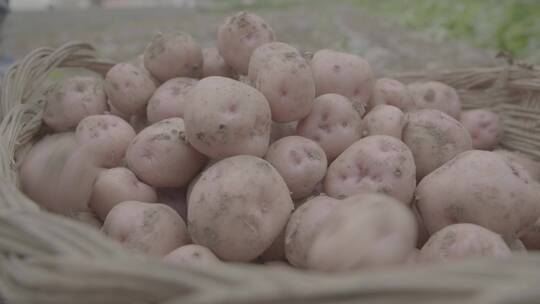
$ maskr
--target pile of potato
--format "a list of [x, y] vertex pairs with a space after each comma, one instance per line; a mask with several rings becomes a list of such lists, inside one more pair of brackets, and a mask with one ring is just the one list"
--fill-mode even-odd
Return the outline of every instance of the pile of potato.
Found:
[[113, 66], [104, 79], [73, 76], [47, 89], [43, 120], [49, 134], [39, 140], [27, 154], [20, 170], [21, 189], [44, 209], [90, 223], [132, 251], [163, 258], [170, 263], [202, 265], [224, 262], [284, 262], [299, 268], [333, 272], [379, 268], [480, 257], [508, 257], [515, 251], [540, 248], [540, 165], [520, 154], [496, 149], [504, 132], [498, 114], [486, 109], [462, 111], [459, 96], [454, 88], [437, 81], [407, 84], [388, 78], [377, 79], [368, 62], [359, 56], [331, 50], [319, 50], [310, 57], [289, 44], [277, 42], [271, 27], [257, 16], [243, 11], [227, 19], [217, 30], [217, 48], [204, 49], [186, 32], [157, 34], [138, 58]]

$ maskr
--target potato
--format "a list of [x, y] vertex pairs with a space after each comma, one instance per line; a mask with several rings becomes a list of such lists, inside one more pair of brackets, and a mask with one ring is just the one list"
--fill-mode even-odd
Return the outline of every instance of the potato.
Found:
[[534, 180], [540, 182], [540, 163], [528, 157], [524, 154], [517, 151], [511, 151], [500, 149], [493, 151], [493, 152], [503, 157], [509, 161], [521, 165], [525, 169]]
[[362, 135], [361, 128], [361, 120], [360, 116], [354, 109], [350, 101], [345, 97], [335, 94], [326, 94], [316, 98], [312, 109], [309, 115], [298, 122], [297, 129], [297, 134], [315, 141], [322, 147], [329, 161], [334, 159], [353, 143], [360, 139]]
[[157, 203], [157, 195], [155, 189], [146, 184], [139, 181], [133, 172], [126, 168], [118, 167], [102, 171], [98, 176], [94, 184], [92, 193], [89, 204], [90, 207], [101, 220], [105, 220], [106, 216], [114, 206], [124, 201], [133, 200], [150, 203]]
[[520, 238], [524, 245], [528, 250], [540, 250], [540, 218], [538, 218], [534, 224], [533, 225], [533, 226], [526, 230], [526, 231], [522, 237]]
[[372, 95], [369, 101], [369, 105], [368, 109], [372, 109], [378, 105], [389, 105], [394, 106], [398, 108], [404, 112], [414, 109], [415, 105], [411, 94], [406, 86], [400, 82], [394, 79], [388, 78], [379, 78], [375, 83], [373, 88]]
[[187, 203], [186, 188], [158, 188], [157, 191], [157, 202], [161, 204], [165, 204], [173, 209], [181, 216], [183, 220], [187, 222]]
[[224, 60], [219, 53], [218, 49], [214, 47], [210, 48], [206, 48], [202, 50], [203, 58], [203, 63], [202, 78], [213, 76], [219, 76], [233, 78], [233, 72], [231, 68]]
[[364, 193], [349, 198], [337, 204], [335, 208], [327, 217], [316, 234], [316, 236], [308, 253], [308, 268], [328, 272], [341, 272], [357, 270], [365, 270], [403, 264], [408, 259], [416, 244], [417, 230], [415, 218], [411, 211], [401, 203], [386, 195], [370, 193]]
[[185, 105], [187, 101], [186, 95], [192, 87], [197, 84], [198, 80], [191, 78], [173, 78], [162, 84], [154, 93], [148, 102], [146, 113], [149, 122], [154, 123], [169, 118], [176, 117], [183, 118], [184, 114]]
[[285, 254], [288, 261], [293, 265], [302, 268], [307, 268], [307, 259], [308, 253], [319, 230], [328, 216], [341, 201], [324, 195], [320, 195], [309, 199], [294, 211], [286, 227], [285, 240]]
[[272, 143], [284, 137], [296, 135], [296, 129], [298, 124], [297, 120], [292, 122], [284, 123], [280, 123], [272, 122], [271, 127], [270, 138], [270, 142]]
[[208, 247], [222, 260], [245, 262], [253, 260], [263, 253], [274, 241], [285, 227], [293, 208], [293, 203], [286, 185], [277, 171], [266, 161], [253, 156], [243, 155], [227, 158], [218, 162], [203, 172], [188, 198], [188, 224], [189, 232], [194, 243]]
[[202, 50], [198, 43], [188, 34], [181, 32], [173, 33], [159, 33], [155, 34], [151, 41], [147, 46], [144, 52], [144, 64], [148, 71], [161, 82], [165, 82], [173, 78], [182, 77], [198, 78], [201, 76], [203, 64], [203, 57]]
[[194, 244], [189, 244], [178, 248], [166, 255], [163, 259], [167, 262], [178, 265], [183, 265], [201, 266], [212, 265], [221, 261], [206, 247]]
[[192, 147], [188, 142], [185, 135], [184, 121], [180, 118], [170, 118], [154, 124], [141, 131], [134, 139], [128, 148], [126, 154], [126, 158], [127, 166], [136, 174], [139, 179], [152, 186], [157, 187], [179, 187], [186, 186], [193, 177], [201, 170], [205, 163], [206, 158]]
[[419, 255], [419, 262], [447, 262], [477, 257], [485, 257], [504, 258], [512, 256], [511, 251], [505, 243], [501, 236], [489, 230], [474, 224], [463, 223], [450, 225], [433, 234], [428, 241], [422, 248]]
[[498, 114], [495, 113], [487, 109], [477, 109], [475, 110], [465, 111], [461, 113], [460, 121], [469, 132], [472, 139], [472, 145], [474, 149], [485, 150], [492, 150], [497, 147], [503, 136], [504, 130]]
[[513, 163], [494, 153], [486, 151], [472, 150], [460, 154], [424, 178], [419, 184], [416, 190], [416, 199], [415, 203], [428, 231], [432, 234], [449, 225], [457, 223], [471, 223], [479, 225], [501, 235], [508, 240], [516, 238], [535, 222], [540, 215], [540, 203], [537, 199], [540, 195], [540, 187], [519, 164]]
[[403, 142], [410, 148], [413, 154], [416, 165], [416, 177], [419, 180], [451, 159], [460, 153], [472, 149], [472, 141], [470, 135], [463, 125], [456, 120], [441, 111], [426, 109], [407, 113], [406, 118], [407, 122], [403, 130], [402, 137]]
[[427, 82], [418, 82], [409, 84], [408, 88], [413, 97], [415, 109], [432, 109], [441, 111], [456, 119], [459, 119], [461, 110], [461, 101], [455, 89], [443, 83], [435, 81], [429, 81]]
[[364, 136], [377, 135], [386, 135], [394, 137], [401, 140], [403, 129], [406, 123], [404, 114], [398, 107], [382, 104], [376, 106], [369, 112], [365, 115], [362, 121], [363, 123], [362, 131]]
[[153, 256], [164, 256], [176, 248], [187, 244], [188, 236], [185, 223], [177, 213], [171, 208], [165, 205], [153, 203], [147, 203], [135, 201], [126, 201], [117, 205], [110, 211], [105, 220], [102, 230], [106, 235], [122, 243], [125, 248], [137, 253], [141, 253]]
[[296, 55], [301, 55], [297, 49], [290, 45], [282, 42], [270, 42], [261, 45], [254, 50], [250, 58], [247, 76], [251, 84], [255, 85], [260, 70], [264, 69], [267, 64], [269, 60], [272, 56], [289, 54], [292, 56]]
[[265, 158], [280, 174], [287, 185], [293, 199], [297, 199], [305, 197], [311, 194], [314, 190], [316, 184], [324, 178], [327, 167], [327, 161], [325, 153], [317, 143], [309, 139], [298, 136], [289, 136], [281, 139], [273, 143], [266, 154]]
[[218, 30], [218, 49], [221, 56], [229, 66], [231, 66], [238, 74], [247, 74], [250, 58], [254, 50], [261, 45], [274, 41], [274, 34], [269, 25], [265, 23], [263, 19], [256, 15], [245, 12], [240, 12], [226, 19], [225, 23], [220, 26]]
[[108, 109], [106, 99], [107, 99], [103, 87], [102, 81], [92, 77], [86, 77], [76, 76], [65, 80], [50, 87], [45, 94], [45, 104], [43, 114], [43, 122], [52, 129], [57, 132], [67, 131], [75, 128], [82, 119], [90, 115], [105, 113]]
[[367, 191], [384, 193], [397, 199], [406, 205], [411, 203], [416, 184], [414, 159], [411, 152], [404, 143], [393, 137], [381, 135], [374, 135], [362, 139], [353, 144], [332, 162], [328, 169], [324, 182], [325, 192], [330, 196], [336, 198], [343, 198]]
[[345, 96], [350, 99], [354, 107], [362, 117], [365, 112], [374, 84], [374, 75], [369, 63], [362, 58], [358, 56], [325, 49], [317, 51], [314, 55], [311, 61], [311, 65], [313, 73], [315, 79], [317, 96], [329, 93], [334, 93]]
[[235, 155], [244, 154], [262, 157], [266, 153], [269, 143], [271, 120], [270, 109], [265, 97], [255, 89], [243, 83], [227, 78], [215, 76], [206, 78], [198, 82], [190, 91], [187, 98], [190, 100], [185, 109], [186, 136], [195, 149], [212, 158], [219, 159]]
[[150, 76], [143, 70], [130, 63], [119, 63], [111, 68], [106, 75], [104, 83], [104, 88], [111, 106], [118, 111], [129, 116], [137, 114], [144, 110], [148, 101], [156, 89], [156, 85]]

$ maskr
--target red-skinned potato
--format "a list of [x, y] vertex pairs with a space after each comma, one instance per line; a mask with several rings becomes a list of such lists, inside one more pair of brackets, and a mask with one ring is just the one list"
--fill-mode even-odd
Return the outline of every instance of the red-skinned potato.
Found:
[[342, 272], [358, 270], [366, 270], [393, 266], [405, 263], [414, 249], [416, 243], [417, 233], [416, 221], [410, 209], [394, 199], [386, 195], [370, 193], [356, 195], [338, 203], [322, 224], [313, 242], [308, 254], [308, 268], [328, 272]]
[[503, 136], [503, 127], [499, 115], [487, 109], [477, 109], [475, 110], [465, 111], [461, 113], [460, 121], [469, 132], [472, 139], [472, 145], [474, 149], [485, 150], [492, 150], [497, 147]]
[[203, 57], [202, 50], [198, 43], [188, 34], [180, 32], [174, 33], [159, 33], [155, 34], [151, 41], [147, 46], [144, 53], [144, 65], [149, 72], [160, 81], [163, 82], [173, 78], [182, 77], [199, 78], [201, 76], [203, 64]]
[[300, 55], [297, 49], [290, 45], [282, 42], [270, 42], [262, 45], [255, 49], [251, 55], [249, 63], [247, 76], [251, 84], [255, 85], [258, 75], [260, 70], [264, 69], [267, 64], [269, 59], [273, 56], [278, 55], [292, 54], [296, 54]]
[[135, 201], [125, 201], [115, 206], [108, 214], [103, 225], [102, 230], [106, 235], [122, 243], [124, 247], [134, 252], [155, 256], [164, 256], [179, 247], [187, 244], [189, 239], [185, 223], [179, 215], [171, 208], [165, 205], [153, 203], [147, 203]]
[[398, 108], [404, 112], [414, 109], [415, 105], [411, 94], [406, 86], [400, 82], [394, 79], [388, 78], [379, 78], [375, 83], [373, 89], [372, 95], [369, 101], [369, 109], [373, 109], [375, 106], [384, 104], [394, 106]]
[[240, 12], [226, 19], [225, 23], [220, 26], [218, 30], [218, 48], [221, 56], [229, 66], [231, 66], [238, 74], [247, 74], [250, 58], [254, 50], [261, 45], [274, 41], [274, 33], [268, 24], [259, 16], [245, 12]]
[[219, 76], [233, 78], [233, 72], [231, 68], [224, 60], [219, 53], [218, 49], [214, 47], [210, 48], [206, 48], [202, 50], [203, 58], [203, 63], [202, 78], [213, 76]]
[[414, 109], [432, 109], [441, 111], [458, 120], [461, 112], [461, 101], [455, 89], [443, 83], [435, 81], [429, 81], [427, 82], [418, 82], [409, 84], [408, 88], [414, 100]]
[[326, 94], [316, 98], [312, 109], [308, 116], [298, 122], [297, 129], [297, 134], [315, 141], [322, 147], [329, 161], [334, 159], [353, 143], [360, 139], [362, 135], [361, 128], [361, 120], [360, 116], [354, 109], [352, 104], [346, 97], [335, 94]]
[[362, 130], [363, 136], [378, 135], [386, 135], [394, 137], [401, 140], [403, 129], [406, 123], [405, 117], [403, 113], [399, 108], [389, 105], [382, 104], [376, 106], [367, 113], [362, 120], [363, 124]]
[[305, 197], [312, 193], [317, 183], [323, 179], [326, 173], [327, 165], [326, 155], [320, 146], [314, 141], [298, 136], [289, 136], [281, 139], [273, 143], [266, 154], [265, 158], [279, 173], [283, 178], [287, 185], [293, 199], [297, 199]]
[[330, 50], [320, 50], [316, 52], [311, 60], [312, 71], [315, 79], [317, 96], [325, 94], [332, 93], [343, 95], [351, 100], [355, 109], [359, 112], [360, 116], [364, 114], [375, 82], [373, 72], [368, 62], [358, 56]]
[[184, 121], [180, 118], [170, 118], [154, 124], [141, 131], [133, 140], [126, 152], [126, 158], [127, 166], [136, 174], [139, 179], [152, 186], [157, 187], [179, 187], [186, 186], [189, 182], [202, 168], [206, 162], [206, 158], [191, 146], [186, 139], [185, 134]]
[[262, 159], [247, 155], [243, 155], [227, 158], [218, 162], [203, 172], [194, 186], [188, 198], [188, 224], [189, 232], [194, 243], [208, 247], [222, 260], [244, 262], [251, 261], [263, 253], [274, 241], [285, 227], [293, 208], [293, 203], [286, 185], [280, 175], [269, 163]]
[[447, 262], [472, 258], [485, 257], [506, 258], [512, 256], [512, 252], [501, 237], [501, 236], [483, 227], [473, 224], [462, 223], [448, 226], [433, 234], [425, 245], [421, 249], [418, 259], [419, 262]]
[[415, 166], [411, 152], [404, 143], [393, 137], [382, 135], [374, 135], [362, 139], [353, 144], [332, 162], [328, 169], [324, 182], [325, 192], [330, 196], [336, 198], [343, 198], [367, 191], [384, 193], [397, 199], [406, 205], [411, 203], [416, 185]]
[[220, 262], [220, 260], [206, 247], [194, 244], [188, 244], [190, 245], [185, 245], [174, 250], [165, 256], [163, 260], [169, 263], [180, 265], [205, 266]]
[[93, 77], [88, 77], [76, 76], [65, 80], [52, 86], [46, 91], [45, 98], [45, 103], [43, 115], [43, 122], [56, 132], [67, 131], [75, 128], [82, 119], [90, 115], [101, 114], [105, 113], [108, 109], [107, 100], [103, 86], [102, 81]]
[[509, 161], [521, 165], [529, 174], [532, 178], [538, 182], [540, 182], [540, 163], [528, 157], [524, 154], [517, 151], [511, 151], [500, 149], [493, 151], [493, 152], [503, 157]]
[[118, 167], [102, 171], [98, 176], [94, 184], [92, 194], [90, 199], [89, 206], [101, 220], [105, 220], [106, 216], [114, 206], [124, 201], [134, 200], [149, 203], [153, 203], [157, 202], [157, 195], [155, 190], [148, 185], [139, 181], [133, 172], [126, 168], [122, 167]]
[[235, 155], [245, 154], [263, 157], [268, 149], [271, 123], [270, 107], [265, 97], [255, 89], [243, 83], [231, 79], [215, 76], [217, 77], [209, 77], [199, 81], [190, 91], [187, 98], [189, 102], [186, 106], [184, 114], [187, 138], [194, 148], [211, 158], [219, 159]]
[[154, 93], [148, 102], [146, 112], [147, 118], [150, 123], [155, 123], [168, 118], [176, 117], [183, 118], [185, 105], [187, 101], [186, 97], [189, 90], [199, 81], [192, 78], [173, 78], [162, 84]]

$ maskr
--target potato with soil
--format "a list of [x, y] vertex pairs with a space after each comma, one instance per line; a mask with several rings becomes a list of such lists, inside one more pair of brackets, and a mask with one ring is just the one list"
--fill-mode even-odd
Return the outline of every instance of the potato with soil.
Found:
[[171, 208], [165, 205], [153, 203], [147, 203], [135, 201], [126, 201], [117, 205], [110, 211], [105, 220], [102, 230], [106, 235], [122, 243], [124, 247], [134, 252], [146, 254], [154, 256], [164, 256], [179, 247], [187, 244], [189, 239], [185, 223], [179, 215]]
[[312, 109], [308, 116], [298, 122], [297, 129], [297, 134], [310, 139], [316, 142], [322, 147], [326, 154], [329, 161], [334, 159], [348, 147], [362, 137], [362, 121], [359, 114], [355, 111], [353, 105], [346, 97], [335, 94], [325, 94], [316, 98]]
[[352, 101], [354, 107], [362, 117], [365, 113], [372, 91], [375, 80], [373, 72], [368, 62], [358, 56], [326, 49], [317, 51], [312, 58], [311, 63], [313, 74], [315, 79], [317, 96], [329, 93], [333, 93], [342, 95], [348, 98]]
[[378, 135], [386, 135], [394, 137], [401, 140], [403, 129], [406, 123], [405, 116], [399, 108], [389, 105], [382, 104], [376, 106], [364, 116], [362, 130], [363, 136]]
[[500, 258], [512, 257], [512, 252], [503, 240], [501, 236], [483, 227], [473, 224], [462, 223], [448, 226], [442, 229], [431, 236], [428, 241], [421, 249], [418, 259], [419, 262], [447, 262], [461, 260], [469, 258], [489, 257]]
[[529, 174], [532, 178], [538, 182], [540, 182], [540, 163], [534, 160], [522, 153], [517, 151], [511, 151], [500, 149], [493, 151], [493, 152], [503, 157], [509, 161], [517, 164], [522, 166]]
[[127, 116], [135, 115], [143, 112], [150, 98], [156, 90], [156, 85], [152, 78], [143, 70], [130, 63], [119, 63], [111, 68], [106, 75], [104, 83], [104, 88], [110, 104], [114, 109]]
[[202, 50], [203, 58], [203, 63], [202, 78], [213, 76], [219, 76], [233, 78], [233, 73], [232, 68], [226, 63], [219, 53], [218, 49], [214, 47], [210, 48], [206, 48]]
[[168, 254], [162, 259], [165, 261], [173, 264], [180, 265], [205, 266], [215, 264], [221, 261], [206, 247], [194, 244], [188, 244], [190, 245], [185, 245], [174, 250]]
[[540, 217], [540, 187], [520, 165], [511, 162], [492, 152], [477, 150], [472, 150], [460, 154], [424, 178], [417, 187], [415, 197], [415, 203], [428, 231], [432, 234], [449, 225], [459, 223], [471, 223], [479, 225], [501, 235], [507, 240], [518, 238]]
[[255, 49], [251, 55], [248, 67], [248, 71], [247, 75], [249, 82], [254, 86], [260, 71], [264, 69], [268, 62], [271, 57], [278, 55], [283, 56], [286, 54], [296, 54], [301, 55], [297, 49], [290, 45], [282, 42], [270, 42], [262, 45]]
[[151, 41], [147, 46], [144, 53], [144, 64], [148, 71], [161, 82], [165, 82], [173, 78], [181, 77], [200, 78], [203, 66], [203, 57], [202, 50], [198, 43], [188, 34], [181, 32], [174, 33], [159, 33], [155, 34]]
[[308, 196], [313, 192], [315, 187], [324, 177], [326, 173], [327, 165], [326, 155], [322, 149], [316, 142], [300, 136], [289, 136], [281, 139], [273, 143], [266, 154], [265, 158], [280, 174], [287, 185], [293, 199], [299, 199]]
[[400, 82], [394, 79], [388, 78], [379, 78], [375, 83], [373, 89], [372, 95], [369, 101], [369, 109], [372, 109], [378, 105], [389, 105], [394, 106], [398, 108], [404, 112], [414, 109], [415, 105], [411, 94], [406, 86]]
[[202, 168], [206, 162], [206, 158], [191, 146], [186, 138], [185, 133], [184, 121], [180, 118], [170, 118], [154, 124], [141, 131], [134, 139], [128, 148], [126, 154], [126, 158], [127, 166], [136, 174], [139, 179], [152, 186], [157, 187], [179, 187], [186, 186], [189, 182]]
[[503, 136], [504, 130], [499, 115], [487, 109], [477, 109], [475, 110], [465, 111], [461, 113], [460, 121], [469, 132], [472, 139], [472, 145], [474, 149], [485, 150], [492, 150], [497, 147]]
[[89, 204], [90, 207], [101, 220], [105, 220], [106, 216], [114, 206], [124, 201], [134, 200], [149, 203], [153, 203], [157, 202], [157, 195], [155, 189], [148, 185], [139, 181], [133, 172], [126, 168], [122, 167], [118, 167], [103, 171], [99, 174], [94, 184], [92, 193]]
[[184, 114], [185, 105], [187, 101], [187, 94], [192, 87], [197, 84], [198, 80], [191, 78], [184, 78], [173, 78], [162, 84], [154, 93], [148, 102], [146, 113], [147, 118], [150, 123], [154, 123], [169, 118], [176, 117], [183, 118]]
[[225, 23], [220, 26], [218, 30], [218, 47], [219, 53], [226, 63], [230, 66], [239, 74], [247, 75], [250, 58], [254, 50], [258, 47], [266, 43], [274, 41], [274, 33], [268, 24], [260, 17], [254, 14], [244, 12], [240, 12], [226, 19]]
[[414, 100], [414, 107], [416, 110], [421, 109], [432, 109], [442, 111], [455, 119], [459, 119], [461, 111], [461, 100], [455, 89], [443, 83], [435, 81], [429, 81], [427, 82], [418, 82], [409, 84], [408, 88]]
[[226, 78], [217, 76], [206, 78], [198, 82], [190, 91], [187, 98], [190, 102], [186, 106], [184, 114], [187, 138], [194, 148], [211, 158], [219, 159], [235, 155], [245, 154], [263, 157], [268, 149], [270, 135], [271, 119], [270, 107], [265, 97], [255, 89], [241, 82]]
[[394, 199], [386, 195], [370, 193], [356, 195], [338, 203], [333, 211], [329, 214], [316, 235], [308, 255], [308, 268], [328, 272], [341, 272], [389, 267], [405, 263], [410, 256], [415, 247], [417, 235], [416, 221], [410, 209]]
[[416, 181], [415, 175], [416, 171], [412, 153], [404, 143], [393, 137], [382, 135], [374, 135], [362, 139], [353, 144], [332, 162], [328, 169], [324, 182], [324, 189], [329, 196], [341, 199], [363, 192], [379, 192], [393, 197], [406, 205], [410, 204], [413, 197]]
[[251, 261], [261, 255], [274, 241], [282, 231], [287, 223], [293, 208], [293, 204], [287, 186], [277, 171], [265, 160], [250, 155], [243, 155], [227, 158], [218, 162], [203, 172], [200, 178], [194, 186], [188, 199], [188, 224], [189, 232], [194, 243], [208, 247], [213, 252], [222, 260], [244, 262]]
[[308, 200], [294, 211], [287, 225], [285, 236], [285, 254], [288, 261], [293, 265], [302, 268], [307, 268], [307, 261], [308, 253], [318, 232], [324, 224], [324, 222], [337, 205], [341, 203], [340, 201], [325, 195], [319, 195]]
[[47, 126], [57, 132], [67, 131], [75, 128], [82, 119], [90, 115], [103, 114], [108, 110], [107, 101], [102, 81], [93, 77], [76, 76], [69, 78], [50, 87], [45, 94], [45, 103], [43, 115], [43, 120]]
[[472, 149], [472, 141], [468, 131], [462, 124], [448, 115], [440, 111], [436, 110], [425, 109], [408, 113], [406, 117], [407, 122], [403, 130], [402, 139], [412, 151], [416, 165], [416, 175], [419, 180], [451, 159], [460, 153]]

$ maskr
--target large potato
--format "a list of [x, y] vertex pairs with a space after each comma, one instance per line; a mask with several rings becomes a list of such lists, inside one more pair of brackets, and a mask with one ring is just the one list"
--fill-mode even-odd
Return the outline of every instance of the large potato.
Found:
[[414, 159], [411, 152], [404, 143], [393, 137], [381, 135], [374, 135], [362, 139], [353, 144], [332, 162], [328, 169], [324, 182], [325, 192], [330, 196], [337, 198], [343, 198], [367, 191], [383, 193], [393, 197], [407, 205], [411, 203], [416, 184]]
[[230, 79], [216, 76], [206, 78], [198, 82], [190, 91], [187, 97], [189, 101], [185, 109], [186, 134], [189, 141], [198, 151], [212, 158], [223, 158], [234, 155], [247, 154], [262, 157], [266, 153], [269, 143], [271, 120], [270, 108], [265, 97], [255, 89], [243, 83]]
[[375, 83], [373, 89], [372, 95], [369, 101], [369, 109], [372, 109], [378, 105], [389, 105], [394, 106], [400, 109], [401, 111], [406, 112], [413, 109], [415, 106], [414, 101], [411, 94], [406, 86], [400, 82], [394, 79], [388, 78], [379, 78]]
[[206, 48], [202, 50], [203, 58], [203, 63], [202, 78], [213, 76], [219, 76], [232, 78], [233, 72], [231, 68], [224, 60], [219, 53], [218, 49], [214, 47], [210, 48]]
[[461, 113], [460, 121], [469, 132], [472, 139], [472, 145], [474, 149], [485, 150], [492, 150], [498, 145], [502, 138], [504, 130], [499, 115], [487, 109], [477, 109], [475, 110], [466, 111]]
[[185, 105], [187, 101], [186, 95], [189, 91], [198, 81], [192, 78], [173, 78], [162, 84], [154, 93], [148, 102], [146, 115], [149, 123], [154, 123], [168, 118], [177, 117], [183, 118]]
[[415, 109], [433, 109], [441, 111], [456, 119], [459, 119], [461, 108], [461, 101], [455, 89], [443, 83], [435, 81], [429, 81], [427, 82], [418, 82], [409, 84], [408, 88], [413, 97]]
[[406, 123], [405, 117], [402, 111], [398, 107], [382, 104], [376, 106], [365, 115], [362, 121], [363, 123], [362, 132], [364, 136], [377, 135], [386, 135], [394, 137], [401, 140], [403, 129]]
[[289, 136], [281, 139], [273, 143], [266, 154], [265, 159], [280, 173], [288, 187], [293, 199], [297, 199], [305, 197], [311, 194], [316, 186], [325, 176], [327, 167], [327, 161], [325, 153], [319, 145], [315, 142], [306, 138], [298, 136]]
[[270, 42], [274, 41], [274, 33], [268, 24], [259, 16], [245, 12], [240, 12], [229, 18], [218, 28], [218, 46], [219, 52], [227, 64], [233, 68], [238, 74], [247, 74], [250, 58], [254, 50], [261, 45]]
[[410, 256], [416, 244], [417, 230], [415, 218], [411, 211], [401, 203], [388, 196], [379, 194], [366, 193], [351, 197], [339, 203], [322, 224], [308, 253], [308, 268], [318, 270], [330, 272], [338, 272], [370, 269], [396, 265], [405, 263]]
[[322, 147], [330, 161], [334, 159], [353, 143], [360, 139], [362, 135], [361, 128], [361, 120], [360, 116], [354, 109], [351, 103], [346, 97], [335, 94], [326, 94], [316, 98], [312, 110], [308, 116], [298, 122], [297, 129], [298, 135], [308, 138], [316, 142]]
[[486, 151], [472, 150], [460, 154], [424, 178], [419, 184], [416, 191], [416, 205], [428, 231], [432, 234], [449, 225], [457, 223], [475, 223], [504, 236], [508, 240], [514, 239], [522, 233], [540, 217], [540, 187], [519, 164], [513, 163], [494, 153]]
[[208, 247], [221, 259], [229, 261], [250, 261], [256, 258], [268, 248], [285, 227], [293, 208], [293, 203], [286, 185], [277, 171], [266, 161], [256, 157], [245, 155], [228, 158], [220, 161], [204, 171], [192, 190], [188, 198], [188, 226], [191, 237], [194, 243]]
[[311, 61], [312, 70], [315, 79], [317, 96], [329, 93], [334, 93], [342, 95], [348, 98], [352, 101], [354, 108], [358, 111], [361, 116], [365, 113], [365, 110], [369, 101], [374, 83], [374, 75], [369, 63], [362, 58], [358, 56], [330, 50], [319, 50], [314, 55]]
[[407, 122], [403, 130], [402, 139], [412, 151], [416, 165], [416, 176], [419, 180], [451, 159], [459, 153], [472, 149], [472, 141], [470, 135], [463, 125], [456, 120], [441, 111], [426, 109], [408, 113], [406, 118]]

